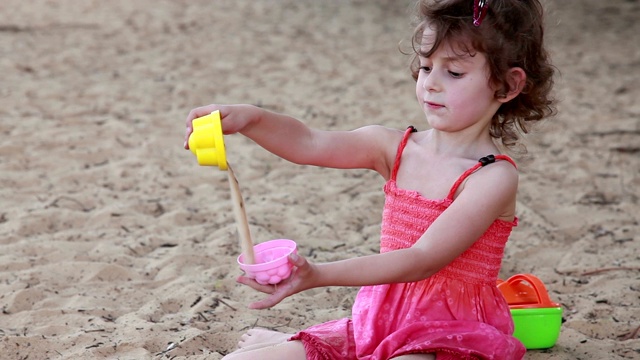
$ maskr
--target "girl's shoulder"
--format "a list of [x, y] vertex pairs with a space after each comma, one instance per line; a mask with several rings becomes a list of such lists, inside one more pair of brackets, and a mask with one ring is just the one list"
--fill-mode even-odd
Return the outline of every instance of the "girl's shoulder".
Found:
[[403, 134], [405, 133], [406, 129], [398, 129], [376, 124], [374, 125], [369, 125], [356, 129], [356, 131], [360, 131], [369, 133], [376, 136], [396, 136], [402, 138]]
[[402, 129], [392, 128], [381, 125], [369, 125], [353, 130], [361, 137], [365, 137], [369, 154], [375, 157], [375, 170], [381, 174], [386, 180], [390, 176], [397, 152], [407, 129]]
[[504, 158], [500, 155], [489, 155], [478, 159], [479, 165], [475, 165], [479, 168], [474, 172], [474, 176], [471, 177], [483, 182], [488, 182], [496, 184], [510, 183], [517, 182], [519, 173], [517, 168], [510, 158]]
[[516, 167], [511, 162], [499, 160], [481, 167], [470, 176], [468, 178], [466, 187], [475, 189], [479, 191], [483, 189], [491, 188], [500, 189], [504, 192], [511, 193], [515, 193], [517, 189], [519, 180], [519, 173]]
[[403, 138], [407, 129], [402, 129], [392, 128], [381, 125], [368, 125], [357, 129], [353, 131], [359, 134], [358, 136], [365, 139], [372, 144], [372, 146], [395, 153]]

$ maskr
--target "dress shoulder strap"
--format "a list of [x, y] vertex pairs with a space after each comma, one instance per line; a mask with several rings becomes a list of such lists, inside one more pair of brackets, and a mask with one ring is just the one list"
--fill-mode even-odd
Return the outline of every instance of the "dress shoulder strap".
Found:
[[464, 172], [457, 180], [453, 185], [447, 197], [448, 199], [452, 200], [459, 187], [465, 179], [480, 168], [493, 163], [497, 160], [505, 160], [511, 163], [514, 167], [518, 168], [515, 163], [509, 156], [505, 155], [488, 155], [479, 159], [477, 164], [472, 167]]
[[413, 126], [409, 126], [405, 132], [403, 138], [398, 147], [390, 179], [395, 181], [400, 164], [401, 160], [402, 153], [408, 141], [410, 134], [418, 130]]

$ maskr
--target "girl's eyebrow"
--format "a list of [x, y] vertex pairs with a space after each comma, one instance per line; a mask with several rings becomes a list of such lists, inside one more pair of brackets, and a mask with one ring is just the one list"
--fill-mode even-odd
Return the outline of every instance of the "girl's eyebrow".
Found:
[[[470, 62], [472, 57], [468, 55], [455, 55], [453, 56], [448, 56], [442, 57], [442, 59], [445, 63], [460, 62]], [[429, 57], [427, 57], [420, 55], [418, 59], [423, 60], [429, 59]]]

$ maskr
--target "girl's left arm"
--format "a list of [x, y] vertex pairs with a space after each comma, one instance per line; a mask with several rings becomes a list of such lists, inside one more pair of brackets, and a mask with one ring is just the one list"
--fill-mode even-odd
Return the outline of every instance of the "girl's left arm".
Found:
[[517, 171], [508, 162], [499, 162], [492, 165], [491, 171], [480, 171], [470, 178], [454, 202], [438, 218], [412, 247], [385, 253], [326, 263], [313, 264], [300, 256], [293, 256], [290, 260], [296, 267], [294, 275], [277, 286], [263, 286], [245, 277], [240, 277], [238, 281], [255, 289], [270, 294], [270, 296], [249, 306], [258, 309], [272, 307], [290, 295], [312, 288], [328, 286], [362, 286], [419, 281], [431, 276], [458, 257], [482, 235], [495, 220], [513, 211], [518, 180]]

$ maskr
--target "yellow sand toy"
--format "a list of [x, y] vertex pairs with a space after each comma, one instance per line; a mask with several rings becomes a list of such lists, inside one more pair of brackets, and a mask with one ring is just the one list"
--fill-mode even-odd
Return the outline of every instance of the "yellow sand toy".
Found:
[[228, 168], [226, 157], [224, 141], [221, 124], [220, 111], [215, 111], [210, 114], [193, 120], [192, 124], [193, 131], [189, 138], [188, 142], [190, 150], [196, 155], [198, 163], [203, 166], [217, 166], [222, 170], [227, 170]]
[[242, 253], [238, 258], [238, 263], [247, 276], [262, 284], [276, 284], [290, 276], [293, 265], [288, 262], [288, 257], [291, 253], [296, 252], [296, 243], [290, 240], [282, 239], [269, 241], [253, 246], [242, 196], [239, 188], [239, 184], [231, 167], [227, 162], [220, 115], [219, 111], [215, 111], [211, 114], [192, 120], [193, 131], [188, 140], [190, 150], [196, 155], [198, 163], [202, 166], [216, 166], [221, 170], [228, 170], [228, 178], [230, 185], [233, 207], [242, 249]]

